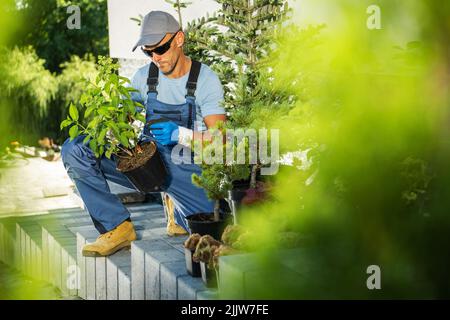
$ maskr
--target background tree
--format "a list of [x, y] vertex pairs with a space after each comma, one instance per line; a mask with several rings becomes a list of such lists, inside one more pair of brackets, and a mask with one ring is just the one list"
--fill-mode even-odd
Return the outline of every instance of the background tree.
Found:
[[82, 95], [86, 90], [86, 81], [93, 81], [98, 74], [98, 69], [95, 62], [95, 58], [91, 55], [87, 55], [83, 58], [76, 56], [72, 56], [70, 60], [61, 64], [60, 67], [62, 71], [56, 78], [58, 85], [57, 92], [54, 99], [51, 101], [45, 123], [45, 134], [55, 139], [61, 145], [68, 135], [68, 130], [60, 131], [60, 122], [67, 117], [67, 113], [69, 104], [72, 103], [79, 106], [79, 102]]
[[[38, 56], [46, 61], [44, 66], [51, 71], [61, 72], [61, 64], [70, 60], [71, 55], [83, 56], [87, 53], [91, 53], [93, 56], [104, 55], [108, 54], [108, 37], [107, 4], [107, 0], [75, 0], [71, 1], [63, 0], [22, 0], [17, 7], [18, 14], [28, 23], [22, 25], [21, 34], [17, 37], [19, 46], [28, 45], [32, 45], [35, 49]], [[75, 5], [80, 7], [81, 13], [81, 28], [70, 30], [67, 26], [67, 20], [70, 15], [67, 11], [67, 7], [71, 5]]]
[[44, 131], [45, 124], [42, 120], [46, 117], [51, 100], [54, 99], [58, 87], [56, 78], [44, 67], [45, 60], [39, 58], [32, 47], [27, 47], [21, 50], [17, 48], [10, 50], [3, 48], [0, 52], [0, 73], [3, 75], [0, 78], [0, 100], [8, 106], [4, 106], [5, 113], [2, 115], [8, 124], [14, 124], [8, 126], [8, 132], [3, 132], [0, 142], [3, 146], [9, 143], [3, 139], [11, 139], [18, 140], [23, 143], [28, 142], [36, 143], [38, 135], [38, 133]]

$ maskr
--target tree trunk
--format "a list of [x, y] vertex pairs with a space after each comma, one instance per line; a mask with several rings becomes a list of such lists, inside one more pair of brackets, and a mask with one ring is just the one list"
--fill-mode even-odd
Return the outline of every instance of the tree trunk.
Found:
[[220, 214], [219, 210], [220, 206], [220, 202], [219, 200], [215, 200], [214, 207], [214, 221], [219, 221], [220, 217], [219, 212]]
[[182, 21], [181, 9], [180, 5], [180, 1], [178, 0], [177, 1], [177, 10], [179, 18], [179, 24], [181, 29], [183, 28]]
[[255, 189], [256, 187], [256, 178], [258, 166], [256, 165], [252, 165], [250, 181], [250, 187], [251, 189]]

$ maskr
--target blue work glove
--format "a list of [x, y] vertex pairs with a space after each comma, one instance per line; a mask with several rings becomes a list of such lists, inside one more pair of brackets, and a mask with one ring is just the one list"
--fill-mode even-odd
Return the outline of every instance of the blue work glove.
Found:
[[177, 124], [171, 121], [166, 121], [168, 122], [163, 122], [155, 123], [150, 126], [150, 132], [154, 137], [156, 141], [163, 145], [170, 145], [177, 144], [178, 142], [179, 129]]

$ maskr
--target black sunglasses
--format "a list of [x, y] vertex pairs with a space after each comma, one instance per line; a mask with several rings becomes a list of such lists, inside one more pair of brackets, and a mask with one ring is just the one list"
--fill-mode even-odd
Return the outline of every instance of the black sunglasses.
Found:
[[178, 33], [180, 31], [177, 31], [170, 39], [169, 41], [162, 45], [152, 50], [145, 49], [144, 47], [141, 47], [141, 50], [148, 56], [152, 58], [154, 53], [161, 55], [167, 52], [170, 48], [172, 42], [175, 37]]

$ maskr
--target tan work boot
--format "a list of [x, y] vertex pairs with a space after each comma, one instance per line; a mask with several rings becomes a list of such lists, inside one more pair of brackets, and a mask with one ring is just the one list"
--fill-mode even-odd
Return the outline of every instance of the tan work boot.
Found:
[[112, 230], [99, 236], [94, 243], [88, 244], [83, 247], [82, 252], [83, 256], [95, 257], [96, 256], [106, 256], [110, 255], [123, 248], [131, 246], [131, 242], [136, 239], [136, 234], [133, 225], [130, 221], [125, 221]]
[[168, 194], [164, 194], [164, 200], [166, 208], [167, 218], [167, 233], [170, 237], [171, 236], [185, 235], [189, 233], [185, 230], [175, 222], [174, 213], [174, 205]]

